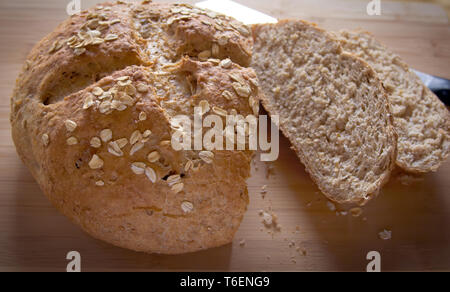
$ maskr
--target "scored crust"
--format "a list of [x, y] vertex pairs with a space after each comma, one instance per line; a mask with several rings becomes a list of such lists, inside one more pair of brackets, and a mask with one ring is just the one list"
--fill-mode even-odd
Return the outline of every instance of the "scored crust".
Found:
[[[236, 21], [218, 14], [186, 5], [152, 4], [147, 1], [142, 4], [116, 3], [105, 3], [73, 16], [64, 22], [34, 47], [17, 81], [11, 101], [12, 136], [19, 155], [52, 203], [64, 214], [93, 236], [116, 245], [138, 251], [172, 254], [190, 252], [226, 244], [231, 241], [242, 219], [248, 203], [246, 180], [250, 174], [251, 151], [174, 151], [169, 142], [173, 132], [179, 130], [172, 122], [173, 117], [183, 114], [192, 117], [194, 106], [207, 102], [212, 110], [221, 110], [246, 116], [258, 111], [248, 100], [259, 100], [256, 76], [252, 69], [244, 67], [250, 63], [252, 42], [248, 29]], [[236, 89], [236, 75], [239, 80], [239, 88], [247, 89], [244, 95]]]
[[373, 71], [365, 62], [342, 51], [337, 41], [333, 40], [326, 32], [307, 22], [283, 20], [276, 24], [253, 25], [254, 47], [252, 65], [258, 76], [264, 94], [262, 98], [263, 105], [270, 114], [279, 116], [281, 130], [291, 141], [293, 148], [320, 189], [328, 198], [339, 203], [350, 203], [365, 204], [386, 183], [395, 164], [396, 150], [396, 135], [393, 128], [386, 96], [380, 82]]
[[373, 37], [370, 33], [362, 31], [347, 31], [343, 30], [338, 33], [333, 33], [340, 42], [343, 49], [363, 59], [371, 65], [382, 81], [391, 105], [395, 129], [398, 135], [398, 148], [397, 165], [407, 172], [421, 173], [436, 171], [449, 155], [450, 151], [450, 114], [446, 107], [432, 91], [424, 85], [420, 79], [398, 55], [392, 52]]

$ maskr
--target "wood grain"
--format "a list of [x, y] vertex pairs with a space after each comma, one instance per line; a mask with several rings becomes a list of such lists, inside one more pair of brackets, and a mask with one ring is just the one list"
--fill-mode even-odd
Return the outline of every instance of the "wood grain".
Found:
[[[0, 271], [64, 271], [67, 263], [65, 256], [71, 250], [80, 251], [83, 271], [114, 270], [140, 271], [145, 270], [241, 270], [261, 271], [348, 270], [365, 271], [367, 251], [375, 250], [381, 253], [383, 270], [450, 270], [450, 180], [450, 162], [446, 162], [438, 172], [424, 176], [409, 185], [403, 185], [396, 175], [378, 197], [368, 205], [360, 217], [338, 216], [327, 208], [326, 201], [313, 184], [290, 148], [287, 140], [281, 137], [279, 159], [273, 163], [274, 174], [266, 178], [266, 165], [256, 159], [251, 177], [248, 181], [251, 203], [233, 243], [226, 246], [196, 253], [176, 256], [148, 255], [117, 248], [87, 236], [52, 207], [17, 156], [10, 137], [9, 114], [9, 99], [17, 75], [26, 55], [34, 44], [65, 18], [65, 6], [69, 1], [46, 0], [36, 1], [17, 0], [0, 2], [0, 60], [2, 67], [0, 74], [0, 211]], [[369, 17], [365, 12], [366, 1], [324, 1], [250, 0], [240, 2], [276, 17], [300, 18], [317, 22], [321, 26], [328, 29], [352, 28], [361, 27], [372, 32], [414, 67], [422, 71], [450, 78], [450, 31], [446, 13], [435, 5], [416, 3], [384, 3], [382, 17]], [[277, 214], [282, 230], [268, 235], [257, 210], [270, 208]], [[384, 229], [392, 230], [393, 238], [388, 241], [379, 240], [377, 233]], [[262, 185], [267, 185], [267, 193], [264, 200], [260, 192]], [[83, 0], [83, 9], [97, 1]], [[306, 255], [297, 252], [296, 247], [306, 250]], [[238, 244], [243, 238], [246, 246]], [[288, 247], [291, 241], [295, 243], [295, 247]]]

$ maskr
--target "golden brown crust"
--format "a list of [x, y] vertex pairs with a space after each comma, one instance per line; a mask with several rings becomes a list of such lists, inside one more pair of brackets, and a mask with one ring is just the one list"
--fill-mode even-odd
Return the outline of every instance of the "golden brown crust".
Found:
[[[210, 105], [229, 111], [233, 110], [244, 116], [254, 113], [246, 98], [239, 97], [234, 90], [230, 73], [240, 75], [252, 90], [249, 96], [258, 99], [258, 88], [251, 83], [256, 77], [252, 69], [242, 67], [233, 62], [224, 69], [216, 59], [199, 61], [195, 54], [206, 49], [205, 44], [212, 44], [225, 32], [230, 39], [215, 58], [227, 57], [244, 66], [250, 62], [251, 40], [230, 27], [227, 18], [216, 16], [221, 22], [220, 30], [207, 30], [197, 22], [216, 22], [207, 12], [187, 6], [159, 4], [145, 4], [141, 5], [104, 3], [71, 18], [63, 23], [32, 50], [23, 71], [18, 78], [11, 102], [12, 136], [19, 155], [52, 203], [64, 214], [93, 236], [119, 246], [139, 251], [172, 254], [196, 251], [229, 243], [240, 224], [248, 203], [246, 180], [250, 173], [251, 151], [212, 151], [214, 157], [212, 163], [202, 160], [199, 151], [175, 151], [168, 143], [174, 130], [171, 120], [177, 114], [193, 115], [193, 108], [205, 99]], [[89, 20], [111, 23], [94, 36], [105, 39], [109, 35], [110, 40], [79, 45], [80, 40], [74, 40]], [[150, 36], [166, 40], [170, 47], [163, 47], [150, 38], [145, 38], [134, 25], [137, 15], [147, 11], [149, 15], [139, 16], [143, 24], [151, 20]], [[170, 15], [184, 15], [188, 12], [190, 17], [175, 21], [170, 25], [164, 24]], [[162, 56], [165, 51], [176, 52], [168, 59]], [[226, 97], [222, 94], [225, 89], [232, 94]], [[147, 156], [154, 152], [157, 158], [151, 159]], [[202, 35], [198, 40], [189, 37]], [[157, 53], [148, 51], [157, 47]]]

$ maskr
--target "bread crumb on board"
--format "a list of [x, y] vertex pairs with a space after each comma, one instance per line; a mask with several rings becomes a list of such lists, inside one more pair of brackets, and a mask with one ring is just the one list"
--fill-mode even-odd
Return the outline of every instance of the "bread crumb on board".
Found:
[[271, 229], [275, 229], [273, 230], [280, 231], [281, 229], [281, 225], [279, 224], [277, 215], [271, 210], [270, 209], [266, 211], [265, 210], [261, 210], [260, 209], [259, 214], [262, 218], [262, 222], [266, 228]]
[[390, 240], [392, 237], [392, 231], [384, 229], [384, 230], [378, 233], [379, 238], [383, 240]]
[[350, 214], [354, 217], [358, 217], [362, 215], [363, 211], [361, 208], [357, 207], [350, 209]]
[[306, 256], [307, 254], [306, 248], [305, 250], [303, 247], [297, 247], [296, 250], [297, 252], [303, 254], [301, 255]]
[[347, 216], [348, 214], [348, 212], [346, 211], [336, 211], [336, 216]]
[[265, 163], [266, 167], [266, 178], [268, 179], [273, 175], [275, 174], [275, 168], [273, 163], [271, 162], [267, 162]]
[[331, 211], [336, 211], [336, 207], [335, 204], [330, 201], [327, 201], [326, 206], [327, 204], [328, 209]]
[[274, 213], [270, 206], [265, 210], [261, 209], [260, 210], [259, 209], [258, 214], [261, 218], [261, 222], [263, 226], [260, 229], [261, 232], [266, 231], [268, 235], [269, 233], [272, 237], [273, 238], [276, 232], [281, 232], [282, 228], [282, 224], [279, 224], [277, 215]]
[[402, 173], [397, 176], [397, 180], [403, 185], [405, 186], [409, 186], [415, 183], [416, 183], [420, 182], [424, 180], [423, 176], [410, 174], [406, 173]]
[[263, 185], [261, 188], [260, 192], [262, 199], [265, 199], [265, 197], [267, 193], [267, 185]]
[[[335, 212], [336, 216], [344, 216], [351, 215], [351, 216], [356, 218], [361, 216], [363, 213], [363, 209], [360, 207], [354, 207], [349, 209], [345, 208], [343, 210], [334, 203], [330, 201], [327, 201], [326, 204], [327, 208], [332, 212]], [[309, 203], [307, 204], [311, 204], [313, 203]]]

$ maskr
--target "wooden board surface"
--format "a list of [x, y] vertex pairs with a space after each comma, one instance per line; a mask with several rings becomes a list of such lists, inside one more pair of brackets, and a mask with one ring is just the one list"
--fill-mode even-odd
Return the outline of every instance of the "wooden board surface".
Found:
[[[450, 270], [450, 161], [446, 162], [437, 173], [430, 174], [407, 185], [400, 184], [400, 178], [393, 178], [377, 198], [366, 206], [361, 217], [338, 216], [327, 207], [326, 201], [308, 177], [286, 140], [281, 137], [279, 159], [273, 163], [274, 173], [266, 178], [266, 165], [256, 161], [249, 181], [250, 205], [233, 244], [197, 253], [176, 256], [148, 255], [117, 248], [87, 236], [52, 207], [17, 156], [10, 136], [9, 115], [9, 98], [20, 67], [32, 46], [66, 17], [65, 6], [70, 1], [52, 0], [31, 1], [16, 0], [0, 2], [0, 61], [2, 65], [0, 78], [0, 271], [30, 271], [65, 271], [67, 251], [75, 250], [81, 252], [83, 271], [110, 270], [241, 270], [261, 271], [348, 270], [364, 271], [367, 265], [366, 254], [373, 250], [381, 253], [382, 270]], [[394, 3], [382, 1], [382, 16], [369, 17], [365, 11], [366, 1], [359, 0], [339, 1], [310, 0], [300, 1], [270, 0], [250, 0], [240, 2], [276, 17], [300, 18], [314, 21], [324, 28], [333, 29], [361, 27], [372, 32], [381, 40], [391, 47], [416, 69], [445, 77], [450, 78], [450, 29], [446, 13], [437, 6], [418, 3]], [[282, 229], [271, 236], [263, 226], [257, 210], [270, 208], [277, 214]], [[384, 229], [392, 230], [392, 239], [387, 241], [380, 240], [377, 233]], [[82, 7], [87, 8], [97, 1], [82, 0]], [[260, 191], [262, 185], [267, 185], [267, 194], [263, 200]], [[296, 252], [296, 246], [306, 251], [306, 255]], [[245, 238], [245, 247], [238, 243]], [[295, 247], [288, 247], [292, 241]]]

